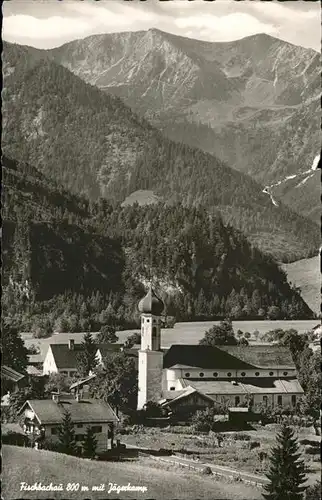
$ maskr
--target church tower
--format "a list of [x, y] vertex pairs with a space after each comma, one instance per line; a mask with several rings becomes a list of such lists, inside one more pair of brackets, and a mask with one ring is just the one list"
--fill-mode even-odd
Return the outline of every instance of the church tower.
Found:
[[160, 317], [164, 307], [162, 300], [158, 298], [150, 285], [149, 290], [145, 297], [138, 303], [138, 309], [141, 314], [141, 348], [139, 352], [139, 363], [138, 370], [139, 374], [138, 387], [138, 409], [142, 409], [148, 401], [157, 401], [161, 399], [162, 389], [163, 353], [161, 350], [161, 324]]

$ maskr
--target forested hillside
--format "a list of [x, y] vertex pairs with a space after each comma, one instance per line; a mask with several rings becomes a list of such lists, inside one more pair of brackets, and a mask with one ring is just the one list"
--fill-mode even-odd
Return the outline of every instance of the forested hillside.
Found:
[[[288, 261], [315, 255], [319, 244], [319, 233], [316, 225], [282, 205], [275, 207], [259, 185], [246, 175], [231, 169], [223, 162], [211, 155], [165, 138], [142, 119], [138, 117], [117, 98], [106, 94], [97, 88], [85, 83], [65, 68], [45, 59], [40, 62], [24, 48], [23, 57], [18, 57], [19, 48], [5, 43], [4, 60], [6, 67], [3, 95], [3, 151], [9, 156], [35, 166], [48, 177], [57, 181], [76, 194], [87, 195], [92, 201], [102, 196], [115, 206], [136, 190], [150, 189], [157, 198], [173, 204], [179, 202], [189, 206], [198, 207], [203, 206], [213, 215], [220, 213], [224, 221], [242, 231], [252, 243], [280, 260]], [[30, 64], [23, 63], [29, 56]]]
[[271, 257], [264, 255], [231, 227], [225, 227], [219, 216], [211, 216], [205, 209], [182, 206], [179, 202], [170, 206], [163, 203], [140, 207], [136, 205], [114, 206], [101, 197], [96, 203], [77, 196], [49, 180], [36, 169], [26, 164], [3, 158], [4, 169], [3, 214], [4, 245], [3, 250], [3, 315], [8, 321], [17, 322], [19, 326], [37, 331], [98, 329], [102, 324], [113, 322], [119, 326], [128, 326], [138, 321], [137, 302], [144, 292], [144, 285], [151, 277], [165, 300], [167, 312], [178, 319], [217, 318], [229, 315], [235, 318], [255, 318], [259, 317], [280, 318], [309, 318], [312, 313], [296, 291], [287, 284], [286, 277]]

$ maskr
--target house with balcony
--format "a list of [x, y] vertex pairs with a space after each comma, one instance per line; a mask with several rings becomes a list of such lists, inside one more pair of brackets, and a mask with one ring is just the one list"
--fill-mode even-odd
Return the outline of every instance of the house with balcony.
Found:
[[77, 394], [65, 394], [53, 393], [51, 399], [41, 400], [27, 400], [18, 412], [22, 417], [22, 427], [25, 434], [41, 445], [42, 439], [47, 439], [53, 442], [59, 442], [59, 427], [62, 423], [65, 412], [69, 412], [74, 428], [77, 447], [81, 450], [87, 427], [91, 427], [94, 431], [97, 442], [97, 452], [100, 453], [112, 448], [114, 443], [114, 434], [115, 426], [118, 422], [118, 418], [108, 403], [99, 400], [83, 397], [77, 392]]

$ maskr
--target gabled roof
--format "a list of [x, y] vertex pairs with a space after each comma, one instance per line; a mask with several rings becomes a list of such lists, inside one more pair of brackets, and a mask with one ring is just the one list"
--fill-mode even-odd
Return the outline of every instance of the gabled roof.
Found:
[[172, 367], [175, 365], [183, 365], [189, 367], [197, 367], [205, 369], [249, 369], [253, 367], [244, 361], [234, 357], [217, 347], [202, 345], [182, 345], [178, 344], [176, 345], [172, 345], [169, 350], [165, 353], [163, 367], [168, 368]]
[[57, 368], [60, 369], [68, 368], [72, 369], [77, 368], [77, 355], [83, 351], [83, 347], [82, 344], [74, 344], [73, 349], [69, 349], [69, 344], [50, 344], [50, 346]]
[[41, 370], [36, 367], [32, 365], [28, 365], [26, 370], [28, 374], [29, 375], [41, 377], [43, 376], [43, 374], [42, 370]]
[[83, 399], [78, 402], [74, 399], [63, 399], [58, 403], [51, 399], [43, 400], [27, 400], [18, 413], [20, 414], [27, 406], [34, 412], [40, 424], [61, 424], [65, 411], [68, 411], [71, 415], [71, 420], [75, 423], [92, 424], [99, 423], [118, 422], [118, 419], [109, 404], [100, 400], [90, 399]]
[[18, 382], [24, 378], [26, 376], [22, 374], [13, 369], [12, 368], [5, 365], [2, 365], [1, 368], [1, 377], [5, 379], [10, 380], [14, 382]]
[[192, 386], [188, 386], [183, 390], [178, 391], [174, 391], [172, 392], [176, 392], [175, 397], [170, 398], [166, 398], [166, 397], [165, 393], [164, 395], [167, 400], [161, 403], [163, 405], [167, 405], [171, 406], [171, 405], [176, 403], [181, 400], [189, 397], [193, 394], [198, 394], [202, 399], [206, 399], [208, 401], [213, 402], [212, 398], [211, 398], [205, 394], [200, 392], [193, 387]]
[[163, 366], [164, 368], [179, 367], [196, 367], [206, 369], [228, 369], [235, 370], [259, 368], [295, 368], [290, 351], [287, 347], [283, 347], [275, 345], [235, 346], [216, 346], [216, 347], [201, 345], [182, 345], [178, 344], [171, 346], [169, 350], [165, 353]]
[[102, 344], [97, 344], [97, 349], [96, 354], [98, 350], [101, 354], [103, 356], [112, 352], [120, 352], [123, 346], [123, 344], [115, 343], [100, 343]]
[[295, 368], [295, 367], [289, 347], [280, 346], [275, 344], [273, 345], [261, 345], [239, 346], [220, 346], [220, 350], [224, 351], [230, 355], [237, 358], [246, 363], [255, 367], [262, 368]]

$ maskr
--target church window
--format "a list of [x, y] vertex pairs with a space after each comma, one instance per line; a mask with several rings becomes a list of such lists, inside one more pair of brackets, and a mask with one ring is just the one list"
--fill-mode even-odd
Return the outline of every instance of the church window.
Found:
[[273, 376], [274, 374], [274, 372], [272, 371], [268, 373], [270, 374], [268, 375]]
[[190, 377], [190, 373], [188, 371], [186, 374], [185, 372], [185, 377], [188, 377], [186, 378]]
[[283, 373], [284, 376], [287, 376], [288, 374], [287, 370], [286, 372], [285, 370]]
[[200, 373], [199, 374], [200, 377], [204, 377], [204, 373], [202, 372]]
[[259, 372], [255, 372], [255, 376], [259, 376], [261, 374]]
[[213, 374], [214, 377], [217, 377], [218, 375], [217, 371], [216, 373], [215, 371]]
[[152, 334], [155, 335], [156, 335], [157, 330], [156, 327], [153, 327], [152, 330]]
[[227, 375], [229, 377], [231, 377], [232, 373], [231, 375], [231, 372], [228, 372]]
[[245, 372], [241, 372], [241, 376], [243, 377], [247, 374]]
[[148, 324], [150, 322], [149, 318], [147, 318], [146, 321]]
[[175, 390], [175, 387], [171, 386], [173, 387], [170, 387], [170, 389], [171, 391]]

